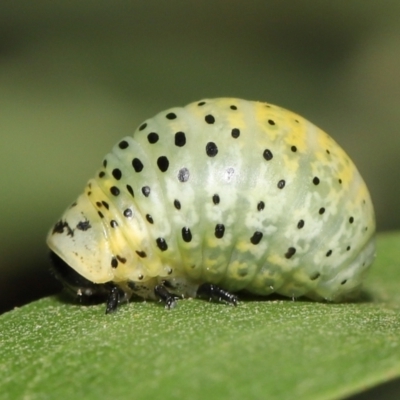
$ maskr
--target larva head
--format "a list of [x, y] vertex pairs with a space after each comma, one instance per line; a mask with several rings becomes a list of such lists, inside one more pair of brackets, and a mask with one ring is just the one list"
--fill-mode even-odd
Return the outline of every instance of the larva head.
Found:
[[110, 263], [105, 261], [111, 259], [109, 244], [105, 239], [103, 226], [100, 216], [93, 206], [87, 193], [91, 191], [87, 188], [84, 193], [68, 208], [61, 218], [54, 226], [49, 233], [47, 239], [47, 243], [51, 250], [68, 265], [85, 278], [92, 282], [101, 283], [110, 281], [113, 277], [112, 270]]

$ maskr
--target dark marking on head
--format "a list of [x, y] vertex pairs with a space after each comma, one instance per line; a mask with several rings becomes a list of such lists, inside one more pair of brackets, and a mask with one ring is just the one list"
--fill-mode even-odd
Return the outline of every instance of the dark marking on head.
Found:
[[127, 218], [128, 218], [132, 217], [133, 213], [131, 209], [129, 208], [128, 208], [123, 211], [123, 215]]
[[273, 158], [273, 154], [272, 153], [269, 149], [265, 149], [263, 153], [263, 156], [265, 160], [269, 161]]
[[219, 239], [223, 237], [224, 235], [225, 230], [225, 226], [222, 224], [217, 224], [215, 227], [215, 237]]
[[126, 149], [129, 145], [129, 143], [127, 141], [123, 140], [118, 144], [120, 145], [118, 145], [120, 149]]
[[181, 204], [178, 200], [174, 200], [174, 205], [177, 210], [180, 210], [181, 208]]
[[192, 235], [190, 229], [187, 227], [183, 227], [181, 232], [182, 234], [182, 239], [186, 242], [190, 242], [192, 239]]
[[169, 165], [169, 161], [167, 157], [165, 156], [160, 156], [157, 160], [157, 165], [161, 172], [166, 172], [168, 169]]
[[147, 126], [147, 123], [142, 123], [144, 124], [140, 125], [139, 130], [140, 131], [144, 130]]
[[147, 256], [146, 252], [142, 251], [136, 251], [136, 254], [141, 258], [146, 258]]
[[178, 147], [183, 147], [186, 143], [186, 137], [184, 132], [179, 132], [175, 133], [175, 145]]
[[164, 238], [157, 238], [156, 241], [158, 248], [162, 251], [166, 251], [168, 248], [168, 246]]
[[120, 190], [115, 186], [112, 186], [110, 189], [111, 194], [115, 196], [118, 196], [120, 194]]
[[213, 203], [216, 205], [220, 203], [220, 198], [218, 194], [214, 194], [212, 198]]
[[133, 198], [134, 197], [134, 193], [133, 189], [130, 185], [126, 185], [127, 190], [130, 194]]
[[132, 161], [132, 165], [135, 171], [136, 172], [138, 173], [142, 171], [144, 167], [140, 159], [136, 158], [135, 157]]
[[148, 141], [150, 144], [154, 144], [158, 142], [159, 138], [159, 135], [156, 133], [154, 132], [150, 132], [152, 133], [149, 133], [147, 137]]
[[80, 221], [76, 226], [76, 229], [83, 231], [86, 231], [91, 228], [90, 221], [86, 219], [84, 221]]
[[285, 254], [285, 258], [289, 259], [296, 253], [296, 249], [293, 247], [289, 247], [286, 253]]
[[255, 245], [259, 244], [263, 236], [263, 233], [258, 231], [256, 231], [250, 239], [251, 243], [254, 245]]
[[167, 119], [172, 120], [176, 119], [177, 117], [175, 113], [170, 112], [170, 114], [169, 112], [166, 116]]
[[189, 180], [190, 174], [188, 169], [186, 168], [181, 168], [178, 172], [178, 176], [177, 176], [179, 181], [182, 182], [187, 182]]
[[265, 203], [262, 201], [260, 201], [257, 205], [257, 210], [260, 211], [264, 210], [265, 206]]
[[231, 132], [231, 136], [236, 139], [240, 136], [240, 130], [237, 128], [233, 128]]
[[127, 259], [121, 256], [117, 255], [116, 258], [117, 256], [118, 261], [122, 263], [123, 264], [125, 264], [127, 260], [125, 260]]
[[209, 114], [205, 116], [205, 121], [209, 124], [213, 124], [215, 123], [215, 119], [214, 116], [213, 116]]
[[149, 186], [145, 186], [143, 187], [142, 188], [142, 192], [145, 197], [148, 197], [151, 191]]
[[59, 233], [59, 234], [64, 233], [64, 229], [66, 229], [67, 233], [67, 235], [72, 237], [74, 236], [74, 232], [70, 227], [67, 221], [65, 221], [59, 220], [55, 225], [53, 229], [52, 234]]
[[118, 261], [116, 257], [112, 257], [111, 260], [111, 267], [113, 268], [117, 268], [118, 266]]
[[218, 149], [217, 145], [213, 142], [208, 142], [206, 146], [206, 154], [210, 157], [215, 157], [218, 153]]

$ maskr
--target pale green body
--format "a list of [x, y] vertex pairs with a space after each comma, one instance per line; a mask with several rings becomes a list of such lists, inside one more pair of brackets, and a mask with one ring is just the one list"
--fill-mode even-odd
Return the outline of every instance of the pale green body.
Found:
[[[236, 99], [222, 98], [193, 103], [183, 108], [174, 108], [161, 113], [150, 119], [130, 137], [124, 138], [105, 159], [107, 163], [90, 183], [75, 205], [67, 210], [62, 219], [74, 233], [50, 231], [48, 242], [50, 248], [84, 277], [95, 283], [112, 282], [145, 298], [154, 298], [153, 286], [166, 279], [175, 293], [194, 297], [198, 285], [205, 282], [213, 283], [233, 292], [244, 289], [264, 296], [274, 292], [293, 297], [304, 295], [316, 299], [340, 300], [354, 294], [359, 288], [363, 277], [375, 256], [374, 238], [375, 224], [373, 207], [367, 188], [356, 168], [344, 151], [325, 133], [298, 115], [273, 105]], [[89, 221], [90, 228], [85, 230], [77, 228], [83, 221]], [[224, 225], [223, 235], [216, 234], [216, 225]], [[151, 189], [147, 197], [141, 189], [146, 186]], [[118, 188], [119, 195], [111, 194], [110, 187]], [[122, 176], [112, 175], [117, 168]], [[141, 164], [131, 164], [136, 157]], [[217, 193], [219, 202], [212, 199]]]

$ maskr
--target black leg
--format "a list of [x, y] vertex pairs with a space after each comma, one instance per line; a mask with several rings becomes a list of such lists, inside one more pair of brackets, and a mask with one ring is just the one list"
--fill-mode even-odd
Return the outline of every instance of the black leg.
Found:
[[112, 286], [110, 289], [109, 294], [107, 298], [106, 305], [106, 314], [112, 313], [116, 311], [119, 303], [120, 297], [120, 292], [117, 286]]
[[154, 291], [155, 295], [161, 299], [165, 304], [165, 308], [170, 309], [175, 307], [177, 303], [176, 304], [176, 299], [180, 298], [179, 297], [169, 292], [166, 287], [162, 284], [158, 284], [160, 285], [155, 286]]
[[228, 292], [221, 288], [213, 284], [207, 283], [203, 283], [205, 284], [200, 285], [197, 291], [197, 294], [199, 297], [208, 298], [210, 301], [214, 299], [219, 301], [223, 301], [234, 306], [236, 306], [238, 302], [237, 296]]

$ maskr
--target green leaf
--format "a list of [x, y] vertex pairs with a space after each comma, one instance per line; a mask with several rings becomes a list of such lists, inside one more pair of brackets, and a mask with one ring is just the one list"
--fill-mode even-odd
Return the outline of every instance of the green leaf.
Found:
[[182, 300], [174, 310], [166, 310], [158, 303], [138, 301], [120, 308], [116, 314], [104, 316], [104, 305], [86, 307], [65, 302], [59, 296], [46, 298], [0, 316], [0, 399], [7, 399], [144, 399], [221, 398], [336, 399], [362, 390], [400, 375], [400, 267], [400, 233], [382, 234], [378, 238], [378, 257], [366, 282], [364, 300], [350, 304], [329, 304], [307, 301], [275, 300], [248, 300], [235, 307], [196, 300]]

